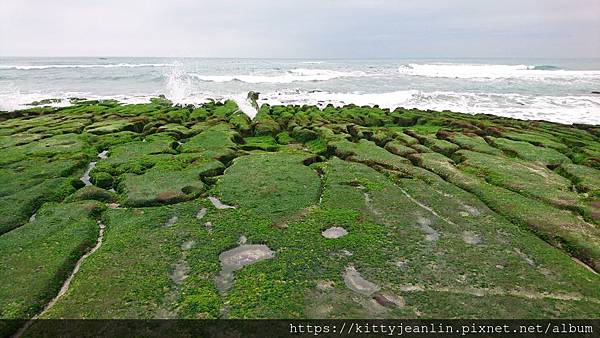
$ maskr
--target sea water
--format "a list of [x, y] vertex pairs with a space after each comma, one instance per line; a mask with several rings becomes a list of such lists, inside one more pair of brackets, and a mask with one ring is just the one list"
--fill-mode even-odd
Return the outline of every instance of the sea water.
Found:
[[600, 90], [600, 59], [466, 59], [458, 60], [430, 59], [341, 60], [167, 58], [0, 58], [0, 111], [27, 108], [29, 103], [45, 99], [61, 99], [53, 105], [70, 105], [68, 98], [115, 99], [130, 103], [148, 102], [149, 98], [162, 94], [176, 103], [198, 105], [209, 99], [235, 99], [250, 116], [256, 112], [244, 101], [248, 91], [260, 92], [259, 103], [337, 105], [352, 103], [359, 105], [376, 105], [387, 108], [399, 107], [454, 111], [468, 113], [486, 113], [524, 119], [538, 119], [566, 123], [600, 124], [600, 94], [592, 94]]

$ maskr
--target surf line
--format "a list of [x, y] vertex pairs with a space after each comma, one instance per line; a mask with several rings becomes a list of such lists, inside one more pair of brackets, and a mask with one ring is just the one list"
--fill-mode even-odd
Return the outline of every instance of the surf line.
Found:
[[67, 292], [74, 277], [79, 270], [83, 261], [99, 249], [103, 242], [104, 231], [106, 226], [99, 221], [97, 221], [99, 228], [99, 232], [97, 240], [95, 246], [85, 254], [80, 257], [68, 278], [65, 281], [61, 287], [58, 293], [43, 309], [40, 313], [34, 316], [26, 322], [24, 326], [11, 337], [13, 338], [20, 338], [23, 334], [33, 323], [36, 320], [56, 304], [59, 299]]

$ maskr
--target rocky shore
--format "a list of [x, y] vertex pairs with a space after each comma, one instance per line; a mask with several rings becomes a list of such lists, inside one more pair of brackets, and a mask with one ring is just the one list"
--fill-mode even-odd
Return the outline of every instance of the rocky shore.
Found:
[[[114, 101], [75, 100], [73, 106], [57, 108], [39, 106], [15, 112], [0, 112], [0, 258], [0, 319], [49, 318], [582, 318], [598, 316], [600, 308], [600, 140], [600, 126], [514, 120], [494, 116], [371, 107], [260, 106], [252, 120], [232, 101], [212, 102], [199, 106], [176, 106], [162, 97], [145, 104], [124, 105]], [[4, 333], [18, 329], [5, 323]], [[227, 288], [220, 287], [226, 271]]]

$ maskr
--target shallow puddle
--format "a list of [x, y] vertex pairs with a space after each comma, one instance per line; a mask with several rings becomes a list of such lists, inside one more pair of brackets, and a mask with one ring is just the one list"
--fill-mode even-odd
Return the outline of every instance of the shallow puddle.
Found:
[[91, 186], [92, 184], [90, 181], [90, 174], [91, 170], [95, 168], [96, 164], [96, 162], [90, 162], [86, 170], [82, 176], [81, 175], [80, 179], [85, 185], [86, 186]]
[[322, 236], [326, 238], [333, 239], [334, 239], [347, 235], [348, 233], [344, 228], [340, 227], [331, 227], [322, 232]]
[[108, 150], [104, 150], [98, 154], [97, 157], [101, 159], [106, 159], [108, 156]]
[[196, 213], [195, 217], [199, 220], [200, 220], [207, 214], [207, 210], [206, 208], [202, 208]]
[[164, 226], [167, 227], [171, 227], [177, 222], [178, 218], [177, 216], [171, 216], [166, 222]]
[[182, 242], [181, 249], [184, 250], [189, 250], [194, 247], [195, 243], [193, 240], [189, 240], [183, 243]]
[[232, 287], [234, 277], [233, 272], [238, 270], [245, 266], [267, 259], [274, 257], [274, 252], [265, 245], [259, 244], [245, 244], [224, 252], [219, 255], [222, 270], [219, 275], [215, 279], [215, 284], [218, 290], [223, 294]]
[[211, 196], [208, 197], [208, 198], [215, 208], [220, 209], [234, 209], [237, 207], [228, 205], [223, 204], [220, 200], [215, 197]]
[[481, 214], [479, 210], [476, 208], [472, 206], [466, 204], [462, 204], [462, 207], [472, 216], [478, 216]]
[[436, 241], [438, 240], [440, 236], [438, 232], [434, 229], [429, 226], [432, 224], [430, 220], [422, 217], [418, 217], [417, 222], [421, 230], [425, 233], [425, 240], [430, 241]]
[[399, 268], [403, 268], [405, 265], [406, 267], [407, 261], [404, 259], [400, 258], [391, 263], [395, 266]]
[[[80, 179], [85, 185], [86, 186], [91, 186], [92, 184], [90, 181], [90, 173], [95, 167], [97, 162], [93, 161], [91, 161], [88, 165], [87, 169], [84, 173], [80, 178]], [[101, 159], [105, 159], [107, 158], [108, 150], [104, 150], [97, 155], [97, 157]]]
[[169, 277], [170, 277], [173, 282], [178, 285], [182, 283], [188, 276], [189, 268], [185, 260], [180, 260], [174, 267], [174, 268]]
[[343, 278], [345, 283], [347, 287], [353, 291], [366, 296], [369, 296], [378, 291], [380, 288], [379, 286], [363, 278], [359, 272], [352, 266], [348, 266], [345, 270], [343, 274]]
[[475, 245], [480, 244], [482, 240], [481, 236], [473, 232], [469, 231], [465, 231], [464, 233], [463, 231], [463, 241], [468, 244]]

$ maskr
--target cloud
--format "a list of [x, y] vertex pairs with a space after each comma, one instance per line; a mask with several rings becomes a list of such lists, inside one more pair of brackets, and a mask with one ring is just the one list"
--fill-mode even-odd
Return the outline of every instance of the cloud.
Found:
[[407, 57], [522, 56], [572, 57], [585, 56], [600, 56], [600, 20], [595, 13], [600, 13], [600, 3], [596, 0], [549, 0], [545, 1], [523, 0], [506, 0], [499, 2], [468, 0], [442, 1], [426, 0], [387, 1], [383, 0], [246, 0], [198, 1], [186, 0], [164, 1], [119, 0], [89, 1], [57, 0], [3, 0], [0, 9], [0, 55], [58, 56], [196, 56], [219, 57], [329, 57], [352, 58]]

